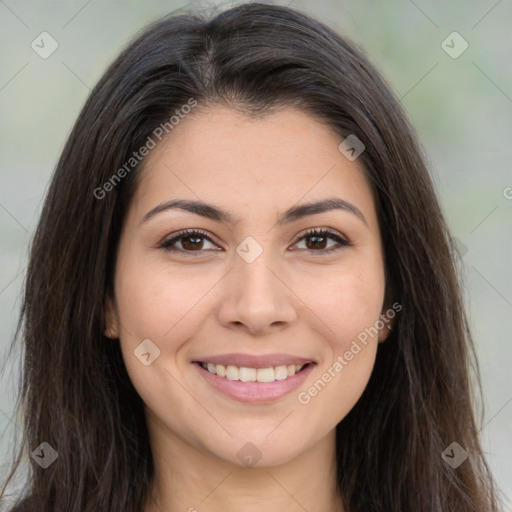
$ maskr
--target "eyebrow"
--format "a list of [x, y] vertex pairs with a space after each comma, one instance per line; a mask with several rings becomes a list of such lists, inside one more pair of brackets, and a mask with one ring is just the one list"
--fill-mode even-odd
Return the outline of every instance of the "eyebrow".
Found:
[[[288, 224], [310, 215], [317, 214], [333, 210], [340, 210], [348, 212], [358, 217], [364, 224], [368, 226], [366, 219], [360, 210], [354, 205], [340, 198], [332, 197], [321, 200], [293, 206], [278, 217], [277, 224], [282, 225]], [[142, 222], [146, 222], [159, 213], [173, 209], [180, 209], [212, 220], [232, 225], [237, 224], [240, 220], [228, 212], [213, 205], [205, 203], [201, 201], [178, 199], [174, 199], [159, 204], [144, 215]]]

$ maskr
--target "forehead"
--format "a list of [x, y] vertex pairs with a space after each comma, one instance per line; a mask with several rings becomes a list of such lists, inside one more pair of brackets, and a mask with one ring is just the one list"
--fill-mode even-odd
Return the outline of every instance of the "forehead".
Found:
[[275, 219], [276, 210], [283, 211], [292, 204], [335, 196], [357, 204], [362, 209], [373, 210], [373, 195], [362, 165], [357, 161], [350, 161], [337, 149], [343, 138], [326, 125], [304, 112], [291, 107], [262, 117], [250, 117], [224, 107], [216, 106], [207, 108], [185, 117], [146, 158], [139, 186], [134, 198], [134, 208], [149, 208], [160, 202], [183, 197], [228, 206], [230, 211], [242, 210], [242, 215], [257, 214], [264, 215], [268, 209]]

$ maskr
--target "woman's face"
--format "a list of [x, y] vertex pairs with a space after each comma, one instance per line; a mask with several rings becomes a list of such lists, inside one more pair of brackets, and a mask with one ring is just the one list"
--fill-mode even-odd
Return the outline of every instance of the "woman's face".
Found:
[[[367, 384], [374, 364], [378, 340], [386, 338], [386, 327], [376, 336], [374, 328], [384, 310], [384, 266], [379, 228], [371, 188], [357, 160], [351, 161], [337, 148], [343, 139], [305, 113], [291, 108], [254, 120], [223, 107], [212, 107], [183, 119], [147, 157], [140, 184], [131, 203], [122, 231], [115, 275], [115, 301], [107, 307], [110, 331], [119, 336], [123, 357], [131, 380], [146, 405], [148, 427], [160, 439], [171, 439], [234, 464], [270, 466], [292, 460], [326, 438], [353, 407]], [[172, 207], [173, 200], [205, 204], [193, 209]], [[310, 206], [328, 200], [338, 201], [337, 207], [326, 208]], [[311, 229], [330, 231], [322, 234], [306, 234]], [[182, 230], [201, 231], [180, 235]]]

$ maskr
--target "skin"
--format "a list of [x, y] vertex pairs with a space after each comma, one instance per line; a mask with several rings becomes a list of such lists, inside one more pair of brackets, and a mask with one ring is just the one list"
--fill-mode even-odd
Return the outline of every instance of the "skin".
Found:
[[[367, 384], [372, 371], [379, 341], [384, 341], [390, 331], [386, 327], [372, 337], [357, 355], [307, 404], [299, 403], [297, 394], [311, 387], [364, 329], [373, 326], [388, 306], [384, 304], [385, 280], [381, 238], [372, 191], [358, 160], [350, 161], [337, 149], [343, 138], [307, 114], [291, 107], [255, 120], [219, 105], [187, 116], [147, 158], [141, 180], [125, 219], [115, 271], [115, 296], [106, 303], [108, 334], [118, 338], [130, 378], [144, 402], [155, 467], [155, 481], [145, 511], [260, 511], [263, 496], [266, 512], [343, 510], [335, 486], [335, 428], [357, 402]], [[201, 377], [192, 362], [204, 356], [236, 352], [254, 354], [287, 353], [315, 360], [317, 364], [301, 387], [276, 401], [260, 404], [242, 403], [217, 392]], [[334, 210], [310, 215], [283, 226], [276, 225], [278, 215], [294, 205], [336, 196], [358, 207], [367, 222], [348, 211]], [[240, 220], [231, 225], [177, 209], [160, 212], [144, 222], [143, 216], [160, 203], [179, 198], [215, 204]], [[173, 245], [183, 251], [174, 253], [160, 247], [158, 243], [183, 229], [200, 229], [207, 232], [214, 242], [203, 239], [199, 249], [183, 237]], [[308, 228], [329, 228], [352, 244], [321, 255], [321, 250], [339, 246], [330, 238], [322, 245], [311, 245], [311, 237], [298, 239]], [[133, 353], [143, 339], [151, 339], [161, 354], [147, 367]], [[236, 253], [236, 247], [250, 235], [264, 251], [250, 264]], [[247, 467], [236, 454], [247, 443], [253, 443], [262, 457], [254, 467]]]

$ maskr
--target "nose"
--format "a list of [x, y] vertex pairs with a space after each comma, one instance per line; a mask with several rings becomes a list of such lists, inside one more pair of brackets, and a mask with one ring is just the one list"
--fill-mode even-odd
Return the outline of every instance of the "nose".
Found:
[[264, 335], [286, 327], [297, 319], [297, 312], [293, 302], [297, 300], [293, 292], [286, 284], [284, 273], [281, 267], [272, 256], [270, 250], [266, 250], [254, 261], [249, 263], [237, 255], [234, 255], [233, 269], [225, 277], [221, 304], [218, 310], [218, 320], [223, 326], [233, 329], [238, 329], [254, 335]]

